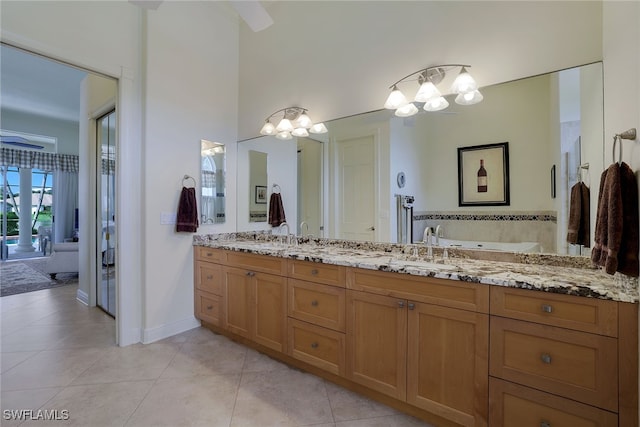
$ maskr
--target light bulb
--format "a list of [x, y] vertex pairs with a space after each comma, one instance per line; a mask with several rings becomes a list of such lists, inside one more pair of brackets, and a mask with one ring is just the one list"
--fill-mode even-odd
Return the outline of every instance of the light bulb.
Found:
[[458, 94], [463, 93], [471, 92], [478, 89], [477, 83], [475, 81], [467, 71], [465, 67], [462, 67], [460, 74], [456, 78], [453, 83], [451, 87], [451, 91]]
[[483, 95], [477, 90], [474, 91], [460, 94], [455, 98], [455, 103], [462, 105], [471, 105], [479, 103], [483, 100]]
[[281, 131], [283, 132], [279, 132], [276, 136], [276, 138], [283, 140], [288, 140], [292, 139], [291, 133], [287, 131]]
[[412, 103], [409, 103], [399, 108], [395, 111], [395, 115], [399, 117], [409, 117], [415, 115], [419, 111], [417, 107]]
[[267, 121], [262, 128], [260, 132], [261, 135], [274, 135], [276, 132], [275, 128], [273, 124]]
[[295, 129], [290, 133], [294, 136], [301, 137], [305, 137], [309, 136], [309, 132], [303, 127], [299, 127]]
[[440, 97], [441, 93], [433, 83], [428, 81], [421, 85], [418, 91], [415, 96], [414, 100], [417, 102], [426, 102], [430, 99]]
[[423, 108], [425, 111], [429, 111], [431, 112], [443, 110], [449, 106], [449, 105], [448, 101], [443, 97], [441, 96], [437, 98], [434, 98], [426, 102]]
[[328, 130], [324, 124], [325, 123], [315, 123], [309, 130], [309, 132], [316, 134], [328, 133]]
[[283, 118], [279, 123], [276, 128], [276, 131], [281, 132], [289, 132], [293, 131], [294, 127], [289, 119]]
[[395, 86], [394, 86], [392, 91], [388, 97], [384, 105], [384, 108], [389, 109], [397, 109], [402, 106], [406, 105], [408, 102], [404, 94]]
[[296, 127], [301, 128], [309, 129], [313, 124], [311, 120], [307, 114], [303, 113], [297, 118], [296, 123]]

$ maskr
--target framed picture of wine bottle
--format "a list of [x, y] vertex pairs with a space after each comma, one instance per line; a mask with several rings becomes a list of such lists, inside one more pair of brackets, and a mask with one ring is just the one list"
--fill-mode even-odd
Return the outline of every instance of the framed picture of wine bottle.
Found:
[[510, 204], [509, 185], [509, 165], [508, 142], [462, 147], [458, 147], [458, 192], [459, 206], [504, 206]]

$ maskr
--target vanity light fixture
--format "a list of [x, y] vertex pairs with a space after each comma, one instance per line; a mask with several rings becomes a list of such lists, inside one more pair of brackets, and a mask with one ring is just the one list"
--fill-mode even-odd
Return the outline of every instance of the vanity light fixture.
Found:
[[[265, 119], [265, 122], [260, 132], [261, 135], [274, 135], [278, 138], [284, 140], [292, 139], [293, 136], [302, 137], [309, 136], [309, 133], [326, 133], [328, 128], [322, 123], [318, 123], [314, 124], [307, 113], [307, 109], [299, 107], [289, 107], [277, 111], [273, 113]], [[282, 118], [274, 125], [271, 120], [276, 121], [282, 114]]]
[[[451, 70], [459, 68], [460, 72], [452, 84], [450, 91], [456, 94], [455, 103], [462, 105], [471, 105], [481, 102], [483, 98], [475, 81], [468, 72], [469, 65], [457, 64], [446, 64], [425, 68], [407, 75], [390, 86], [391, 92], [384, 104], [384, 108], [396, 110], [395, 115], [399, 117], [409, 117], [419, 112], [418, 108], [414, 103], [424, 103], [422, 108], [427, 111], [441, 111], [450, 105], [436, 86], [443, 81], [447, 73]], [[397, 86], [407, 81], [417, 81], [420, 86], [411, 103]]]

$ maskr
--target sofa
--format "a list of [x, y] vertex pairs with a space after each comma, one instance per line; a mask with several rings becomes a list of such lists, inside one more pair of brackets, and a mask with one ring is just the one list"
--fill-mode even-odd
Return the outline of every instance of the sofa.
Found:
[[52, 250], [53, 250], [52, 254], [47, 261], [45, 268], [45, 272], [49, 274], [52, 280], [56, 278], [57, 273], [75, 272], [79, 272], [79, 246], [78, 242], [66, 242], [62, 243], [54, 243]]

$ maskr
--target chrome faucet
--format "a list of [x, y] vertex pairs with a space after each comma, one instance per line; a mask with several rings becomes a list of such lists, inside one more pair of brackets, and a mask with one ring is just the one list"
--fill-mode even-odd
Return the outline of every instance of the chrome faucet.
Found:
[[303, 230], [303, 226], [306, 226], [306, 231], [308, 235], [309, 230], [309, 226], [307, 222], [306, 221], [302, 221], [300, 224], [300, 229], [301, 237], [304, 237], [305, 235]]
[[[280, 236], [286, 236], [286, 242], [288, 246], [291, 243], [290, 240], [290, 228], [288, 223], [286, 222], [284, 222], [280, 224], [279, 229]], [[283, 228], [286, 228], [286, 234], [283, 234]]]
[[439, 246], [439, 241], [440, 237], [443, 237], [443, 231], [441, 225], [437, 225], [436, 227], [435, 234], [435, 245], [438, 246]]
[[423, 243], [428, 246], [427, 247], [427, 254], [426, 256], [429, 260], [433, 258], [432, 243], [432, 230], [430, 226], [427, 226], [423, 234]]

